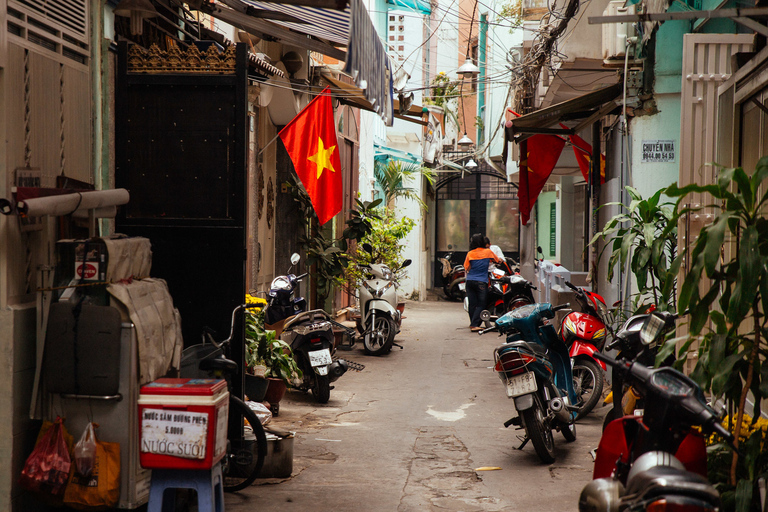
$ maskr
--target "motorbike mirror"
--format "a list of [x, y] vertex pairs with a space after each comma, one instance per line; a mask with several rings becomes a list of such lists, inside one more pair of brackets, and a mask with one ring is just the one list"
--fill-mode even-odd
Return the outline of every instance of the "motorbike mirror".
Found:
[[368, 243], [363, 243], [362, 246], [363, 249], [370, 254], [374, 253], [373, 252], [373, 247]]
[[543, 255], [543, 250], [541, 246], [537, 246], [537, 253], [539, 253]]
[[291, 265], [295, 266], [296, 265], [299, 263], [300, 259], [300, 255], [297, 253], [293, 253], [290, 259]]
[[640, 332], [640, 338], [642, 343], [649, 346], [662, 332], [666, 324], [664, 318], [652, 312], [645, 321], [642, 326]]
[[407, 267], [411, 265], [412, 261], [411, 259], [407, 259], [405, 260], [404, 260], [400, 268], [402, 269], [403, 268]]

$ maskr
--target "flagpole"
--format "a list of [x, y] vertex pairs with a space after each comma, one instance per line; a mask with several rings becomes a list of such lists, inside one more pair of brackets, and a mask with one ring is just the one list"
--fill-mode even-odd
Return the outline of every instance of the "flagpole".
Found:
[[272, 139], [263, 147], [261, 149], [258, 153], [257, 156], [260, 156], [262, 152], [274, 142], [279, 137], [280, 133], [278, 132], [273, 139]]

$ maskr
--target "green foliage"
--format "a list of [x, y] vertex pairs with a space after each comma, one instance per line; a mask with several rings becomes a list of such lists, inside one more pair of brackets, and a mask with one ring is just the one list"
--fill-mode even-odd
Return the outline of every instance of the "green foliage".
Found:
[[[407, 217], [397, 218], [394, 211], [390, 209], [382, 208], [378, 209], [379, 218], [373, 221], [373, 230], [362, 239], [360, 244], [350, 253], [349, 257], [352, 264], [348, 266], [345, 275], [346, 281], [351, 290], [355, 290], [364, 278], [364, 271], [358, 268], [358, 265], [367, 265], [371, 263], [384, 263], [393, 271], [396, 283], [405, 276], [406, 270], [401, 268], [404, 259], [402, 255], [403, 243], [405, 238], [415, 225], [415, 221]], [[372, 255], [362, 249], [362, 243], [369, 243], [373, 249]]]
[[392, 208], [394, 200], [400, 197], [413, 200], [418, 203], [422, 210], [426, 211], [427, 207], [415, 189], [406, 186], [406, 184], [420, 175], [424, 177], [430, 185], [434, 185], [434, 176], [431, 170], [412, 163], [407, 162], [397, 159], [390, 159], [385, 162], [375, 161], [374, 174], [376, 182], [382, 190], [384, 194], [384, 204]]
[[428, 97], [424, 99], [424, 103], [434, 105], [442, 108], [447, 118], [450, 118], [458, 127], [458, 119], [455, 111], [457, 100], [461, 95], [460, 84], [460, 80], [451, 80], [449, 76], [444, 72], [439, 72], [431, 82], [430, 87], [430, 93]]
[[510, 32], [512, 34], [512, 28], [521, 26], [523, 21], [522, 14], [522, 0], [513, 0], [508, 3], [503, 4], [498, 11], [500, 17], [511, 25]]
[[383, 200], [376, 200], [371, 202], [356, 200], [356, 208], [350, 211], [350, 217], [346, 222], [346, 226], [340, 238], [329, 238], [318, 229], [318, 220], [310, 199], [299, 179], [293, 176], [293, 183], [286, 183], [303, 216], [308, 219], [305, 228], [305, 232], [300, 238], [300, 242], [307, 257], [307, 264], [316, 268], [311, 277], [315, 280], [320, 301], [324, 302], [330, 293], [333, 284], [339, 281], [350, 261], [345, 252], [352, 240], [359, 242], [372, 230], [372, 223], [378, 216], [376, 208]]
[[264, 329], [264, 309], [257, 313], [247, 309], [245, 316], [246, 360], [246, 368], [252, 368], [258, 365], [264, 365], [267, 369], [265, 377], [279, 378], [288, 384], [297, 379], [301, 379], [303, 375], [297, 364], [287, 343], [277, 338], [275, 331]]
[[620, 205], [623, 211], [609, 220], [600, 232], [596, 233], [589, 245], [593, 245], [600, 237], [607, 242], [600, 254], [600, 258], [609, 247], [611, 252], [608, 264], [608, 279], [612, 280], [616, 267], [621, 273], [629, 260], [631, 271], [635, 277], [641, 300], [637, 301], [637, 308], [647, 307], [644, 301], [646, 297], [652, 296], [653, 302], [660, 310], [674, 309], [676, 276], [679, 269], [680, 261], [676, 256], [677, 240], [677, 217], [673, 203], [660, 203], [661, 197], [665, 189], [658, 190], [650, 199], [644, 199], [633, 187], [625, 187], [631, 199], [629, 207], [618, 202], [605, 205]]
[[[690, 268], [681, 287], [678, 307], [680, 311], [689, 310], [691, 314], [690, 332], [692, 336], [700, 335], [698, 358], [692, 377], [716, 397], [724, 396], [727, 403], [737, 411], [735, 432], [738, 437], [749, 391], [754, 395], [754, 416], [759, 417], [761, 400], [768, 397], [768, 347], [765, 342], [768, 333], [764, 311], [768, 311], [768, 222], [764, 215], [768, 192], [763, 183], [768, 175], [768, 157], [762, 157], [751, 177], [742, 168], [722, 169], [716, 184], [703, 186], [691, 185], [680, 188], [673, 184], [666, 193], [681, 200], [690, 193], [702, 193], [712, 197], [719, 212], [712, 223], [702, 229], [689, 255]], [[747, 495], [752, 493], [758, 471], [755, 466], [746, 468], [750, 478], [735, 488], [735, 510], [742, 512], [749, 510], [750, 502]], [[728, 484], [736, 486], [739, 456], [734, 452]], [[727, 261], [722, 248], [735, 240], [735, 249]], [[744, 462], [756, 464], [756, 459], [748, 455]], [[699, 208], [686, 208], [682, 213], [694, 213]], [[687, 357], [689, 343], [679, 356]], [[708, 283], [702, 297], [702, 281]]]

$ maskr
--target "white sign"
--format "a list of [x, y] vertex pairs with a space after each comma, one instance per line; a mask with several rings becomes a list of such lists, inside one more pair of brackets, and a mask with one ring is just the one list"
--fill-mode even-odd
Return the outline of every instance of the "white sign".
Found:
[[675, 162], [675, 140], [642, 140], [642, 157], [641, 161], [644, 163], [662, 162]]
[[150, 453], [192, 459], [204, 459], [206, 455], [206, 446], [208, 426], [208, 414], [204, 413], [144, 408], [142, 416], [142, 427], [141, 452]]

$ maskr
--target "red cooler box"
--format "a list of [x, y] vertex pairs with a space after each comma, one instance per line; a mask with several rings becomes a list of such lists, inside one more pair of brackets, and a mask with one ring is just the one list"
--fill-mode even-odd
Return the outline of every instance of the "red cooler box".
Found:
[[162, 378], [141, 387], [138, 403], [139, 414], [140, 462], [142, 467], [152, 469], [209, 469], [223, 457], [226, 451], [229, 396], [225, 380], [215, 379], [184, 379]]

